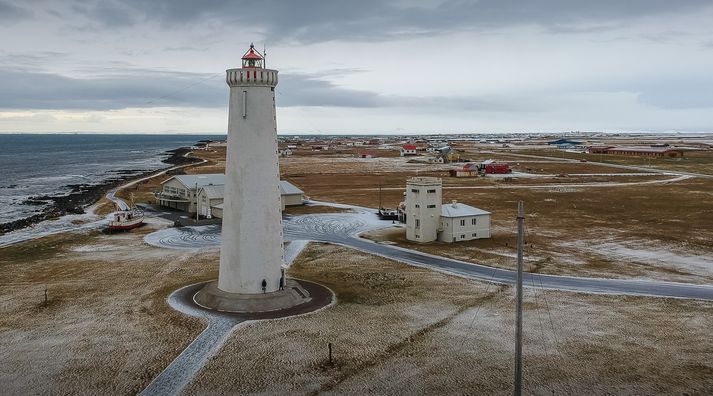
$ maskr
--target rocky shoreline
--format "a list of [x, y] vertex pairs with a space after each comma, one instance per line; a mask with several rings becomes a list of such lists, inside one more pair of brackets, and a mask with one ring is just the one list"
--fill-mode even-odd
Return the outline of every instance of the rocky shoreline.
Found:
[[[0, 224], [0, 234], [21, 229], [43, 221], [63, 216], [69, 214], [82, 214], [87, 206], [92, 205], [103, 197], [107, 191], [132, 180], [148, 176], [166, 169], [166, 168], [154, 170], [134, 170], [126, 169], [114, 171], [117, 176], [98, 184], [85, 184], [67, 185], [72, 189], [69, 194], [61, 196], [52, 196], [46, 195], [30, 197], [23, 203], [33, 205], [49, 205], [42, 213], [5, 223]], [[185, 156], [191, 149], [187, 147], [182, 147], [177, 149], [166, 151], [170, 155], [161, 162], [171, 165], [170, 167], [198, 162], [200, 159]]]

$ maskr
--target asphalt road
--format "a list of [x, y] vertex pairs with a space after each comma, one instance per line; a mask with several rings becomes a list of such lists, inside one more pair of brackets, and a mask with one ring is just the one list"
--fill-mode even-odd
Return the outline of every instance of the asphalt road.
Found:
[[[285, 223], [285, 239], [305, 239], [336, 244], [409, 264], [441, 271], [480, 280], [511, 284], [515, 282], [515, 271], [485, 266], [423, 253], [390, 245], [381, 244], [358, 237], [358, 234], [366, 230], [390, 226], [391, 221], [379, 221], [375, 214], [368, 213], [350, 214], [306, 215], [287, 219]], [[596, 278], [561, 276], [531, 273], [524, 273], [523, 282], [526, 287], [531, 287], [589, 293], [636, 295], [706, 300], [713, 301], [713, 286], [657, 281]]]
[[[361, 238], [357, 235], [366, 231], [392, 226], [392, 221], [381, 221], [371, 210], [354, 207], [355, 213], [336, 213], [295, 216], [286, 216], [284, 220], [284, 236], [286, 240], [306, 240], [336, 244], [409, 264], [479, 280], [510, 284], [515, 283], [515, 271], [498, 268], [432, 255], [390, 245], [382, 244]], [[562, 276], [531, 273], [524, 273], [524, 286], [587, 293], [634, 295], [694, 299], [713, 301], [713, 286], [659, 281]], [[170, 228], [147, 235], [144, 240], [153, 246], [178, 249], [217, 248], [220, 243], [220, 226]]]

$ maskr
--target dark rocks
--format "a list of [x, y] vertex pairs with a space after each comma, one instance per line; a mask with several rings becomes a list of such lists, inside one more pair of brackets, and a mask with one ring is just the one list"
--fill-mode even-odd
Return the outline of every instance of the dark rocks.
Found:
[[[84, 208], [96, 202], [104, 196], [108, 190], [119, 186], [127, 181], [148, 176], [162, 170], [126, 170], [114, 171], [119, 177], [110, 179], [100, 184], [79, 184], [67, 185], [71, 190], [69, 194], [60, 196], [51, 196], [47, 195], [31, 197], [22, 202], [28, 205], [48, 205], [44, 212], [18, 220], [0, 224], [0, 234], [24, 228], [42, 221], [51, 219], [70, 214], [85, 214]], [[165, 152], [170, 154], [163, 162], [174, 166], [189, 164], [202, 161], [199, 159], [185, 156], [192, 150], [186, 147]]]

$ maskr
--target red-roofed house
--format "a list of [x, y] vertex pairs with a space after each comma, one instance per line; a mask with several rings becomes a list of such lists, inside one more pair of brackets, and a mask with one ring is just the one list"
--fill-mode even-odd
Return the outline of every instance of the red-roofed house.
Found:
[[408, 156], [413, 156], [417, 155], [417, 148], [415, 145], [409, 144], [405, 144], [407, 145], [402, 146], [400, 153], [401, 157]]

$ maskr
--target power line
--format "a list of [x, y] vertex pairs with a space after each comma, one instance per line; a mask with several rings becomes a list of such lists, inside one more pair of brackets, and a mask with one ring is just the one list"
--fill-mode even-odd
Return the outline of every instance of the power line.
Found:
[[[545, 339], [544, 330], [539, 310], [539, 306], [537, 300], [537, 287], [534, 281], [534, 276], [537, 275], [540, 284], [540, 288], [545, 304], [554, 338], [554, 351], [559, 357], [561, 362], [564, 362], [564, 358], [559, 347], [559, 342], [552, 317], [550, 306], [547, 300], [544, 286], [542, 282], [542, 274], [530, 272], [531, 283], [533, 287], [533, 291], [535, 298], [535, 305], [537, 310], [540, 327], [543, 339], [545, 351], [546, 359], [549, 360], [547, 349], [547, 340]], [[570, 381], [566, 372], [563, 372], [563, 376], [567, 384], [567, 387], [571, 389]], [[526, 223], [525, 228], [525, 233], [529, 238], [529, 228]], [[529, 268], [532, 270], [532, 263]]]
[[[476, 311], [473, 317], [466, 333], [460, 347], [463, 348], [464, 344], [467, 339], [467, 334], [469, 334], [471, 330], [483, 304], [480, 304], [476, 310]], [[490, 278], [488, 282], [487, 283], [486, 288], [483, 295], [487, 295], [489, 289], [492, 283], [492, 281], [497, 270], [497, 268], [494, 268]]]

